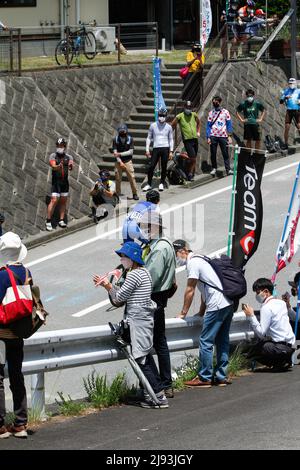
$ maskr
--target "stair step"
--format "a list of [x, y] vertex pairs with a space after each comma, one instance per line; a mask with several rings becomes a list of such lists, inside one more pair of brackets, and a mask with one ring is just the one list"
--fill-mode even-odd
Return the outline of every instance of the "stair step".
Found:
[[[145, 145], [143, 148], [141, 147], [142, 150], [140, 151], [143, 152], [139, 155], [136, 154], [136, 149], [135, 149], [133, 157], [133, 162], [134, 166], [138, 171], [138, 169], [144, 167], [147, 162], [147, 158], [145, 155]], [[105, 163], [110, 163], [115, 164], [116, 160], [115, 157], [110, 154], [106, 154], [108, 155], [103, 155], [103, 160]]]
[[182, 92], [183, 88], [183, 83], [179, 83], [173, 84], [174, 83], [169, 84], [163, 83], [162, 86], [162, 91], [163, 95], [168, 91], [177, 91]]
[[[167, 109], [170, 110], [174, 105], [177, 98], [178, 100], [177, 96], [175, 99], [165, 97], [165, 95], [164, 94], [164, 99]], [[151, 98], [148, 97], [141, 100], [141, 103], [146, 106], [154, 106], [154, 101], [153, 97]], [[179, 95], [178, 95], [179, 97], [181, 96]]]
[[[165, 99], [167, 98], [175, 100], [181, 95], [181, 91], [167, 91], [163, 93], [164, 100]], [[153, 91], [148, 91], [146, 94], [147, 97], [152, 98], [153, 98]]]
[[161, 76], [161, 80], [162, 84], [168, 83], [166, 84], [176, 83], [183, 84], [183, 81], [179, 75], [177, 76], [164, 75], [166, 74], [162, 75]]
[[138, 122], [140, 121], [127, 122], [127, 126], [129, 130], [130, 135], [131, 133], [131, 131], [137, 129], [144, 129], [148, 130], [150, 123], [154, 121], [154, 117], [153, 112], [151, 116], [149, 114], [149, 118], [147, 122], [145, 121]]
[[150, 122], [154, 120], [154, 111], [151, 112], [153, 113], [134, 113], [130, 115], [130, 117], [131, 121], [146, 122]]

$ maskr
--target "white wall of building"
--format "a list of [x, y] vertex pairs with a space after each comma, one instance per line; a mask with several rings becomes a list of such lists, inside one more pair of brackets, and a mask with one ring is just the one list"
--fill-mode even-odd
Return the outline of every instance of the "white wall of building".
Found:
[[[60, 24], [60, 0], [37, 0], [37, 7], [28, 7], [0, 8], [0, 20], [10, 27], [19, 27], [40, 26], [40, 22], [51, 21], [56, 24]], [[82, 22], [87, 23], [95, 19], [98, 24], [108, 24], [109, 19], [108, 2], [110, 0], [80, 0], [80, 18]], [[69, 16], [69, 24], [75, 24], [76, 18], [76, 0], [68, 0], [70, 7], [68, 12]]]

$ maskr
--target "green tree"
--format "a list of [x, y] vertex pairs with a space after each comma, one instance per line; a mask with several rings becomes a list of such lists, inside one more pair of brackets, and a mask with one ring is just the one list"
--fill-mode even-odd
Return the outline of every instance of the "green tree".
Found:
[[[268, 0], [268, 16], [270, 16], [274, 14], [278, 14], [281, 18], [282, 17], [287, 13], [290, 8], [290, 0]], [[266, 5], [266, 1], [264, 0], [260, 0], [256, 2], [256, 7], [265, 10]], [[299, 1], [297, 2], [298, 6], [298, 11], [300, 14], [300, 10]]]

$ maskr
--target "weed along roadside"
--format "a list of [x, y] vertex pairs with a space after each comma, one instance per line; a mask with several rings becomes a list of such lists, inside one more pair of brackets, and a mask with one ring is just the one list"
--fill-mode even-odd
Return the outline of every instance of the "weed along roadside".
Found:
[[[29, 425], [33, 430], [41, 425], [45, 425], [70, 418], [88, 415], [92, 413], [98, 413], [99, 411], [113, 407], [125, 405], [134, 405], [138, 406], [141, 395], [136, 385], [130, 385], [127, 380], [125, 373], [118, 374], [109, 385], [106, 375], [102, 376], [94, 371], [83, 379], [83, 387], [86, 393], [86, 399], [74, 400], [70, 395], [66, 396], [61, 392], [58, 392], [58, 397], [55, 401], [55, 405], [49, 405], [46, 411], [46, 416], [42, 416], [32, 408], [29, 413]], [[180, 367], [176, 368], [173, 374], [174, 382], [172, 383], [177, 394], [186, 389], [184, 382], [194, 377], [197, 373], [199, 366], [199, 358], [187, 353], [185, 359]], [[242, 376], [250, 374], [250, 364], [240, 352], [238, 345], [231, 354], [228, 369], [230, 379], [242, 378]], [[10, 413], [7, 420], [10, 421]]]

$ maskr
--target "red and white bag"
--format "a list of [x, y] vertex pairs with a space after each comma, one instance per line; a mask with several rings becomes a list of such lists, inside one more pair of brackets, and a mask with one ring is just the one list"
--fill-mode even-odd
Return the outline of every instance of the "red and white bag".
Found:
[[9, 276], [11, 287], [8, 288], [0, 306], [0, 324], [6, 325], [23, 318], [32, 314], [33, 306], [33, 302], [31, 290], [30, 286], [28, 282], [28, 272], [26, 269], [26, 279], [24, 285], [17, 285], [15, 277], [13, 273], [8, 267], [3, 268], [6, 270]]

